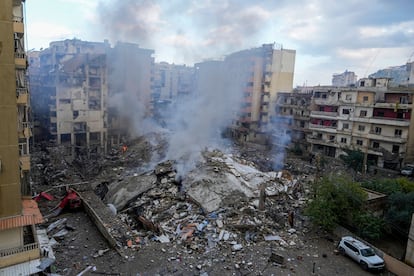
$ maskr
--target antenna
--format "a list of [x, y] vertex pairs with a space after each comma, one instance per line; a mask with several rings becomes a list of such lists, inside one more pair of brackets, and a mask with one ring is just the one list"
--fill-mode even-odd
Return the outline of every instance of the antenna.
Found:
[[364, 74], [364, 78], [366, 78], [368, 70], [369, 70], [376, 59], [378, 55], [381, 50], [381, 49], [380, 47], [374, 56], [366, 69], [365, 73]]

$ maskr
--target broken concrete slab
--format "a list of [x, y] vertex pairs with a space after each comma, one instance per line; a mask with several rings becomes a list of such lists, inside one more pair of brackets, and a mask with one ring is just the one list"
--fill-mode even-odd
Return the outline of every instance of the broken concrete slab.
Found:
[[157, 179], [154, 173], [149, 173], [136, 176], [126, 176], [122, 181], [111, 183], [108, 187], [109, 190], [104, 199], [105, 202], [112, 204], [116, 207], [117, 210], [120, 210], [124, 208], [128, 202], [132, 200], [141, 194], [147, 191], [151, 188], [155, 187]]

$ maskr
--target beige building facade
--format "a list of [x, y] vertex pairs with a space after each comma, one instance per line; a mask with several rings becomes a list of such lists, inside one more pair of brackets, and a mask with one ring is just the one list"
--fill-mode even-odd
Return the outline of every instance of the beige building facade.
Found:
[[0, 2], [0, 94], [0, 215], [0, 275], [27, 275], [41, 271], [32, 265], [39, 265], [41, 260], [40, 244], [35, 225], [44, 221], [35, 201], [32, 201], [29, 181], [30, 163], [30, 148], [31, 132], [29, 87], [26, 79], [27, 61], [24, 37], [25, 28], [24, 21], [24, 1], [8, 0]]
[[306, 137], [307, 147], [311, 153], [317, 153], [336, 158], [345, 153], [346, 150], [358, 150], [364, 153], [366, 164], [392, 169], [398, 169], [406, 163], [414, 162], [414, 134], [412, 110], [412, 106], [414, 91], [407, 87], [388, 87], [388, 79], [384, 78], [376, 79], [361, 79], [357, 87], [316, 86], [306, 92], [312, 96], [310, 103], [306, 101], [303, 94], [294, 92], [279, 95], [276, 111], [283, 117], [289, 117], [292, 121], [286, 124], [286, 129], [293, 139], [298, 126], [301, 126], [301, 136]]

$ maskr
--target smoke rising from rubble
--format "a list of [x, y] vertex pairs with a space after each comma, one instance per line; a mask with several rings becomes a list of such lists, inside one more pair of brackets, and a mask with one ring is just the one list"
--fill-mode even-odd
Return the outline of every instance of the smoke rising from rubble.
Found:
[[229, 143], [222, 136], [223, 132], [231, 123], [234, 116], [234, 112], [238, 110], [243, 93], [242, 87], [243, 71], [236, 71], [241, 68], [233, 68], [221, 62], [210, 62], [206, 64], [202, 64], [197, 68], [199, 76], [197, 89], [194, 94], [177, 102], [165, 115], [169, 120], [166, 122], [168, 127], [171, 131], [169, 137], [169, 145], [166, 157], [167, 160], [173, 160], [177, 161], [177, 168], [178, 176], [182, 175], [194, 168], [201, 156], [201, 152], [207, 148], [214, 148], [226, 151]]
[[273, 128], [269, 132], [272, 138], [272, 168], [275, 170], [279, 170], [283, 168], [285, 162], [284, 161], [286, 152], [286, 148], [291, 141], [291, 135], [289, 131], [287, 125], [292, 123], [293, 119], [290, 117], [282, 117], [277, 114], [272, 120], [271, 127]]

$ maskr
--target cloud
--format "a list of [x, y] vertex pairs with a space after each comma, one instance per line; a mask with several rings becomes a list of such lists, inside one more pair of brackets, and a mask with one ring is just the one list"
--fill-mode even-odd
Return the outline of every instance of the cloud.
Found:
[[30, 35], [28, 42], [29, 48], [32, 48], [31, 44], [36, 45], [35, 47], [41, 46], [42, 47], [48, 47], [49, 43], [53, 41], [57, 41], [62, 40], [69, 38], [77, 37], [79, 34], [74, 30], [63, 25], [59, 25], [49, 22], [34, 22], [26, 27], [29, 29], [27, 31]]

